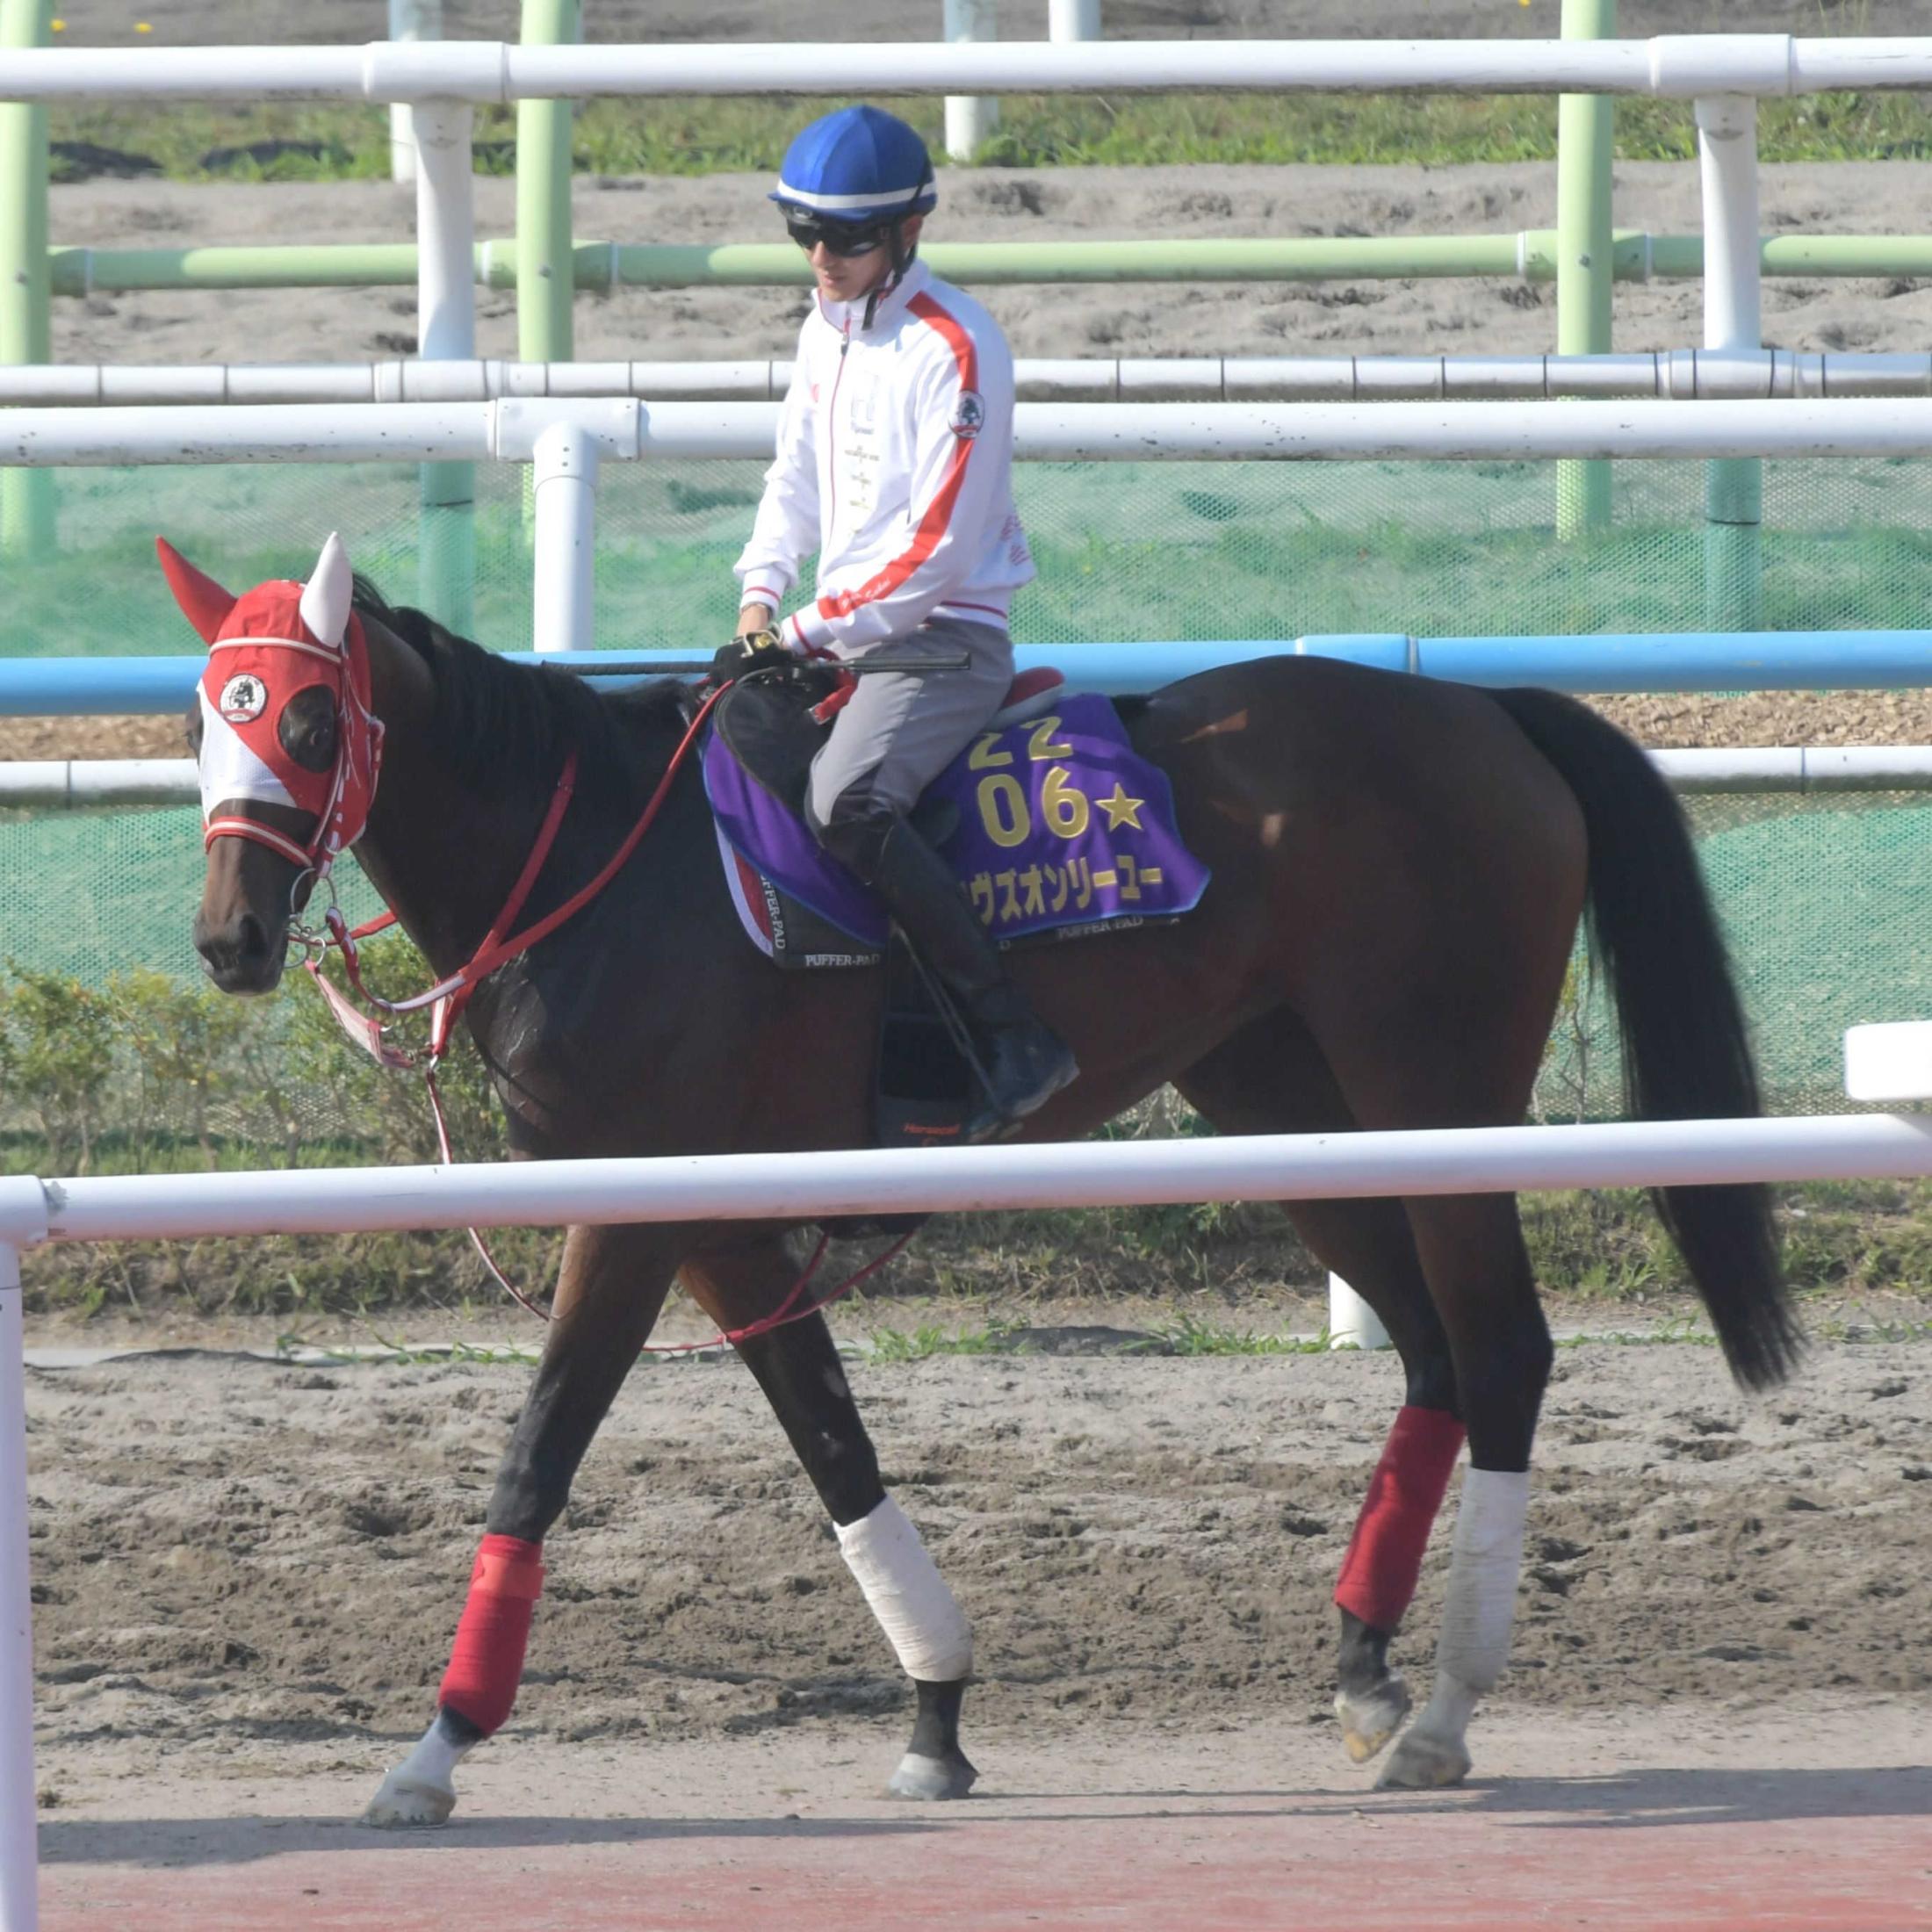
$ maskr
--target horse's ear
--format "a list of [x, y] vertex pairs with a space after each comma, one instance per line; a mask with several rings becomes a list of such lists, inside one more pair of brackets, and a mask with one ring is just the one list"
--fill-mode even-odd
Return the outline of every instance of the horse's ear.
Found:
[[184, 615], [205, 641], [213, 645], [238, 600], [215, 580], [189, 561], [163, 537], [155, 539], [161, 566], [174, 596]]
[[353, 581], [351, 566], [339, 535], [332, 532], [323, 545], [316, 565], [303, 592], [299, 607], [302, 621], [319, 642], [332, 646], [341, 645], [350, 612]]

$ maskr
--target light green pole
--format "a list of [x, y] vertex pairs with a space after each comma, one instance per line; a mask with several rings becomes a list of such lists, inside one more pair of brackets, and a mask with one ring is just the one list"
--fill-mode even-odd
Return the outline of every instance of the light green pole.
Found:
[[[985, 285], [1017, 284], [1482, 278], [1554, 284], [1559, 278], [1559, 232], [1546, 227], [1517, 234], [932, 244], [920, 252], [947, 280]], [[410, 285], [419, 272], [414, 243], [121, 249], [51, 248], [52, 293], [60, 298], [139, 290]], [[635, 244], [580, 237], [572, 246], [576, 288], [811, 285], [810, 268], [790, 244]], [[1759, 251], [1765, 277], [1932, 278], [1932, 235], [1766, 236]], [[1703, 237], [1611, 231], [1613, 280], [1701, 279], [1705, 256]], [[517, 249], [514, 237], [474, 245], [478, 285], [508, 292], [518, 287]]]
[[[517, 107], [516, 187], [517, 316], [520, 359], [530, 361], [570, 360], [573, 357], [572, 103], [556, 100], [523, 100]], [[524, 45], [573, 44], [580, 37], [580, 0], [523, 0], [521, 38]]]
[[[48, 239], [48, 153], [47, 112], [43, 105], [0, 103], [0, 364], [47, 364], [52, 356]], [[55, 541], [54, 477], [44, 469], [0, 471], [0, 557], [12, 563], [46, 555]], [[0, 0], [0, 50], [47, 45], [50, 42], [54, 0]]]
[[[1557, 344], [1559, 354], [1605, 353], [1611, 351], [1613, 275], [1611, 185], [1614, 97], [1565, 94], [1559, 100], [1557, 212]], [[1608, 462], [1563, 460], [1557, 466], [1557, 528], [1560, 539], [1569, 540], [1610, 523], [1611, 502], [1611, 466]], [[1561, 31], [1566, 40], [1614, 38], [1616, 0], [1563, 0]]]

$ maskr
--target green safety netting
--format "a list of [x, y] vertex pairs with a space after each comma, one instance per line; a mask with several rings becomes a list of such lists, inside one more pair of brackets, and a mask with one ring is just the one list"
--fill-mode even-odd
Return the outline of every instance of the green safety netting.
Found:
[[[1171, 463], [1018, 465], [1015, 486], [1041, 573], [1014, 608], [1015, 635], [1032, 641], [1244, 638], [1385, 630], [1445, 636], [1695, 629], [1705, 624], [1704, 465], [1690, 462], [1615, 465], [1614, 521], [1589, 544], [1555, 542], [1552, 466], [1529, 463]], [[142, 654], [191, 645], [153, 566], [151, 538], [158, 530], [233, 583], [303, 571], [332, 527], [394, 602], [415, 600], [422, 566], [415, 472], [404, 465], [237, 466], [68, 471], [59, 475], [59, 548], [29, 565], [0, 560], [0, 654]], [[1841, 458], [1765, 465], [1760, 623], [1763, 628], [1918, 627], [1932, 551], [1932, 465]], [[761, 473], [750, 462], [667, 462], [605, 465], [598, 488], [598, 642], [609, 645], [687, 647], [710, 638], [732, 614], [730, 566], [749, 526]], [[530, 644], [530, 559], [521, 468], [476, 466], [474, 635], [497, 648]]]
[[[1611, 526], [1582, 544], [1555, 540], [1554, 476], [1547, 464], [1144, 464], [1020, 465], [1016, 488], [1041, 571], [1013, 611], [1019, 638], [1062, 645], [1071, 671], [1089, 640], [1241, 638], [1366, 630], [1481, 635], [1701, 629], [1707, 621], [1703, 465], [1618, 464]], [[1846, 1024], [1932, 1013], [1932, 804], [1903, 796], [1711, 800], [1692, 805], [1704, 856], [1741, 968], [1773, 1103], [1781, 1112], [1842, 1107], [1838, 1040]], [[29, 565], [0, 561], [0, 654], [147, 655], [194, 648], [152, 564], [151, 537], [160, 530], [233, 587], [303, 571], [331, 528], [393, 602], [417, 602], [424, 571], [416, 474], [402, 466], [236, 467], [65, 472], [60, 476], [58, 551]], [[94, 983], [138, 963], [191, 976], [187, 929], [200, 869], [191, 811], [0, 814], [0, 955]], [[1765, 465], [1759, 605], [1749, 619], [1765, 628], [1919, 627], [1932, 551], [1932, 465], [1816, 459]], [[730, 572], [760, 488], [758, 465], [724, 461], [606, 465], [598, 487], [598, 643], [708, 652], [735, 608]], [[522, 471], [479, 465], [472, 605], [440, 611], [497, 648], [528, 648], [531, 571]], [[1617, 1110], [1614, 1046], [1585, 970], [1546, 1069], [1539, 1101], [1548, 1118], [1608, 1117]]]

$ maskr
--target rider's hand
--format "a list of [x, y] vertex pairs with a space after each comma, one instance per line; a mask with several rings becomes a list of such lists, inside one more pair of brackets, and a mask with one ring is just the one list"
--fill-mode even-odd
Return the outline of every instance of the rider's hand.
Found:
[[[740, 619], [740, 627], [731, 641], [720, 647], [714, 656], [710, 674], [713, 682], [724, 683], [765, 666], [782, 661], [789, 654], [782, 635], [770, 625], [768, 606], [748, 606]], [[746, 627], [746, 619], [755, 612], [763, 614], [765, 623]]]

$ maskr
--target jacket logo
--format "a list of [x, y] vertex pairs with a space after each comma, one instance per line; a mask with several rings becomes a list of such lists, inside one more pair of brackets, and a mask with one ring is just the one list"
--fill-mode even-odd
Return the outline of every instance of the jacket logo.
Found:
[[969, 440], [977, 436], [985, 422], [985, 408], [979, 393], [969, 389], [962, 389], [956, 399], [949, 421], [949, 426], [959, 438]]
[[232, 724], [248, 723], [261, 716], [266, 706], [266, 691], [261, 681], [253, 674], [241, 674], [230, 678], [222, 688], [217, 708], [222, 718]]

